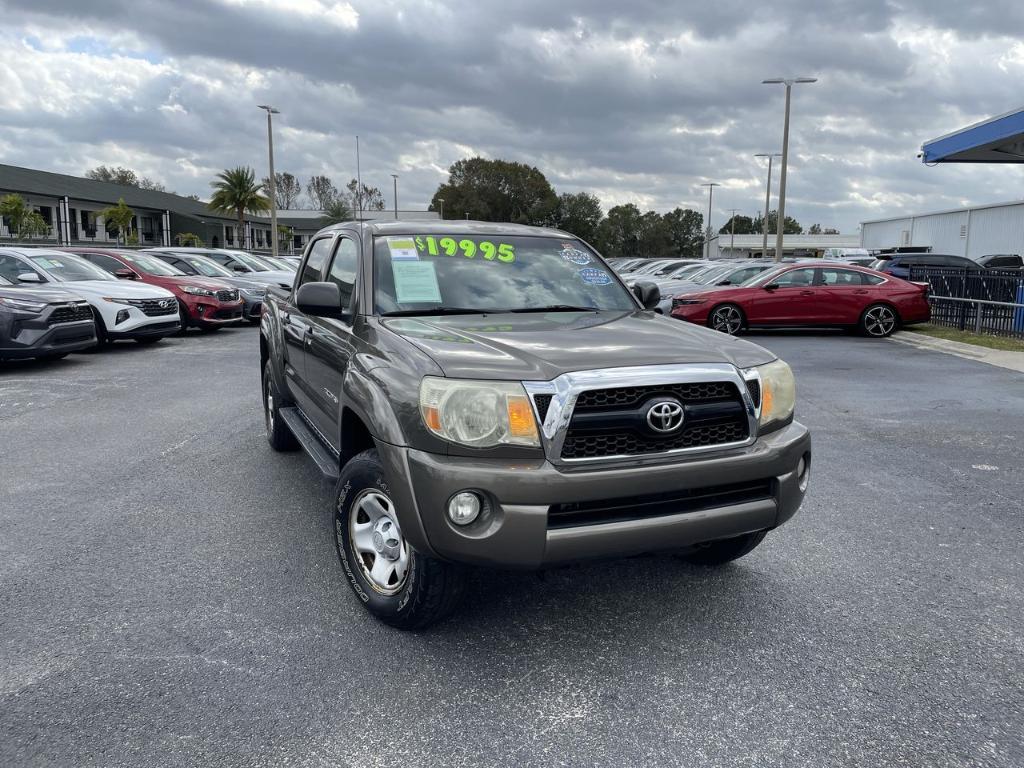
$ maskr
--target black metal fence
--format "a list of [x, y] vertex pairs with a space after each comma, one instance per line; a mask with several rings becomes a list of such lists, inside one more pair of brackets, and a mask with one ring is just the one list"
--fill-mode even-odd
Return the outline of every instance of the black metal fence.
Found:
[[945, 268], [912, 268], [910, 277], [912, 281], [929, 283], [929, 300], [932, 311], [931, 323], [979, 333], [1024, 339], [1024, 272], [1017, 270], [986, 270], [979, 272]]

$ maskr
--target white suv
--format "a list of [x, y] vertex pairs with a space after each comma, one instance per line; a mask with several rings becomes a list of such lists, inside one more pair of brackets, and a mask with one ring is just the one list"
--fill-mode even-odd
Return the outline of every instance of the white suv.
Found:
[[156, 286], [123, 281], [79, 257], [61, 251], [45, 249], [0, 247], [0, 274], [16, 285], [32, 285], [47, 284], [48, 288], [65, 289], [85, 299], [93, 309], [97, 324], [97, 337], [101, 343], [119, 339], [134, 339], [141, 343], [152, 343], [181, 329], [181, 322], [177, 300], [170, 291]]

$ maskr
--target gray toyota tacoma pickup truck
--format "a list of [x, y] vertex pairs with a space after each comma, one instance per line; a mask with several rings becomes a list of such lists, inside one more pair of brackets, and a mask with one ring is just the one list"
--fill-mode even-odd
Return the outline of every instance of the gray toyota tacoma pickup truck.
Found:
[[365, 607], [384, 622], [405, 629], [423, 628], [452, 612], [462, 591], [467, 565], [534, 569], [588, 559], [671, 551], [698, 564], [719, 565], [748, 553], [799, 509], [810, 477], [811, 443], [807, 429], [793, 419], [796, 386], [789, 367], [769, 351], [748, 342], [655, 314], [659, 292], [650, 282], [627, 288], [592, 248], [572, 235], [557, 230], [469, 221], [343, 223], [324, 229], [308, 244], [292, 290], [269, 289], [259, 335], [267, 439], [275, 450], [304, 449], [336, 487], [334, 510], [336, 547], [348, 582]]

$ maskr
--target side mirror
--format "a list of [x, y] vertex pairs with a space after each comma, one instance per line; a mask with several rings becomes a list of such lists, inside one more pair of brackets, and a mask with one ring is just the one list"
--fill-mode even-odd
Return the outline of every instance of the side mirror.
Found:
[[136, 280], [140, 278], [135, 272], [130, 269], [125, 268], [116, 270], [113, 274], [120, 279]]
[[238, 263], [234, 263], [231, 267], [233, 271], [241, 273], [246, 273], [250, 271], [247, 267], [243, 265]]
[[344, 314], [339, 286], [332, 282], [309, 282], [300, 286], [295, 295], [295, 302], [298, 309], [303, 313], [311, 316], [333, 318], [342, 318]]
[[17, 275], [17, 281], [20, 283], [41, 283], [42, 280], [38, 273], [32, 272], [25, 272]]
[[780, 286], [776, 283], [769, 283], [762, 287], [767, 291], [772, 291], [777, 290]]
[[660, 302], [661, 296], [659, 287], [654, 283], [647, 281], [637, 281], [632, 287], [633, 293], [646, 310], [652, 310], [656, 308]]

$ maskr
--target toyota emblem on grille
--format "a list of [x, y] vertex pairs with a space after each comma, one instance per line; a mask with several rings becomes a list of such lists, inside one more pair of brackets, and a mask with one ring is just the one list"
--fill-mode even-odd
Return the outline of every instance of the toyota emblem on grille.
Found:
[[676, 431], [682, 426], [684, 419], [684, 408], [679, 402], [672, 400], [664, 400], [655, 403], [648, 408], [646, 418], [648, 426], [655, 432], [661, 434], [668, 434]]

